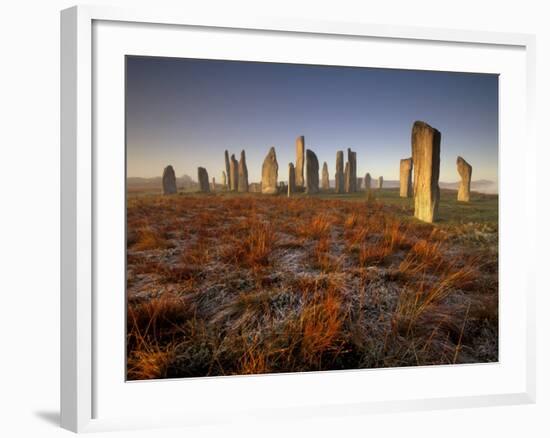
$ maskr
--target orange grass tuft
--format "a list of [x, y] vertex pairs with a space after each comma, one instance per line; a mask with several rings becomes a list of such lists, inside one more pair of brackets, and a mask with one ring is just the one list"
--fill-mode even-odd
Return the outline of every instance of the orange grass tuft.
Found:
[[315, 299], [313, 302], [303, 309], [300, 319], [302, 330], [301, 354], [305, 362], [320, 368], [322, 367], [322, 357], [328, 353], [336, 354], [342, 349], [344, 342], [342, 335], [342, 326], [343, 322], [342, 307], [341, 301], [335, 293], [330, 293], [325, 296]]
[[137, 238], [135, 243], [132, 249], [139, 251], [159, 249], [163, 249], [167, 247], [168, 242], [160, 234], [160, 233], [150, 226], [145, 226], [147, 227], [142, 228], [137, 231]]
[[331, 230], [332, 222], [331, 218], [326, 214], [322, 213], [317, 215], [308, 221], [301, 222], [298, 227], [298, 232], [301, 236], [316, 240], [321, 238], [321, 237], [329, 235]]

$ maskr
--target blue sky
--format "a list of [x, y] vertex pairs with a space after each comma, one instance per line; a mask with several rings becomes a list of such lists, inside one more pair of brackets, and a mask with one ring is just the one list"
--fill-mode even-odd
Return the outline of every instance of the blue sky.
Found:
[[196, 179], [197, 167], [202, 166], [219, 181], [224, 165], [224, 149], [238, 157], [242, 148], [246, 150], [250, 182], [260, 181], [262, 162], [270, 147], [275, 146], [279, 167], [279, 180], [286, 180], [288, 163], [295, 160], [295, 137], [305, 135], [306, 146], [317, 154], [321, 165], [326, 160], [333, 179], [336, 151], [350, 147], [357, 152], [358, 177], [369, 171], [374, 178], [382, 174], [386, 180], [399, 178], [399, 159], [411, 156], [410, 134], [413, 121], [423, 120], [442, 132], [440, 181], [457, 181], [456, 156], [461, 154], [473, 167], [473, 180], [486, 179], [497, 181], [498, 143], [498, 79], [496, 75], [481, 74], [285, 64], [147, 57], [127, 57], [126, 121], [127, 125], [127, 176], [159, 177], [164, 167], [172, 163], [178, 177], [186, 173]]

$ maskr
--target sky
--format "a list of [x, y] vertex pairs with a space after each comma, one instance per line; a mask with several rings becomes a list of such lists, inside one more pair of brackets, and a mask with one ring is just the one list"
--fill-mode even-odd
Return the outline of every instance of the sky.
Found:
[[262, 163], [271, 146], [275, 147], [279, 168], [279, 180], [287, 181], [289, 162], [295, 162], [295, 138], [304, 134], [307, 148], [315, 152], [322, 168], [324, 160], [328, 164], [330, 179], [334, 179], [336, 152], [350, 147], [357, 152], [357, 176], [364, 176], [368, 171], [374, 179], [381, 175], [386, 180], [399, 180], [399, 159], [411, 157], [411, 129], [415, 119], [424, 121], [442, 132], [440, 182], [459, 181], [455, 158], [460, 155], [473, 166], [472, 180], [498, 180], [498, 75], [484, 74], [270, 63], [128, 56], [126, 72], [126, 136], [128, 177], [153, 177], [162, 175], [164, 167], [171, 163], [178, 177], [187, 174], [197, 180], [197, 167], [202, 165], [219, 183], [225, 166], [224, 149], [239, 159], [241, 150], [245, 149], [250, 182], [260, 182]]

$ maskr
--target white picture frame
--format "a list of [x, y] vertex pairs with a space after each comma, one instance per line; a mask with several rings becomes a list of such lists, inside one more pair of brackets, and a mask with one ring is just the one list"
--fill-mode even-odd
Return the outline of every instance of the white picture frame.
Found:
[[[502, 170], [500, 175], [501, 191], [528, 202], [536, 198], [535, 172], [527, 173], [527, 165], [534, 170], [535, 148], [533, 132], [535, 38], [531, 35], [482, 32], [351, 23], [325, 22], [274, 18], [197, 16], [180, 11], [136, 10], [90, 6], [77, 6], [61, 12], [61, 374], [61, 426], [75, 432], [212, 423], [248, 416], [273, 418], [282, 416], [296, 418], [323, 415], [363, 414], [371, 412], [396, 412], [408, 410], [532, 403], [535, 399], [534, 283], [536, 273], [525, 263], [518, 263], [517, 271], [511, 274], [521, 289], [513, 306], [517, 314], [517, 345], [521, 346], [512, 376], [514, 384], [480, 393], [468, 392], [419, 397], [413, 392], [394, 392], [387, 398], [363, 398], [344, 393], [335, 395], [332, 404], [321, 396], [316, 403], [304, 397], [297, 405], [286, 404], [283, 398], [272, 397], [272, 403], [252, 406], [236, 396], [235, 408], [227, 411], [198, 402], [192, 414], [177, 406], [167, 413], [160, 402], [156, 411], [149, 410], [147, 416], [122, 412], [118, 415], [97, 415], [104, 409], [100, 394], [104, 394], [107, 380], [103, 371], [105, 354], [97, 354], [105, 346], [103, 332], [114, 322], [97, 319], [98, 306], [105, 305], [97, 300], [98, 284], [102, 284], [98, 244], [98, 203], [102, 202], [98, 181], [114, 169], [103, 168], [104, 158], [96, 156], [95, 149], [102, 136], [93, 126], [101, 118], [96, 87], [102, 70], [93, 64], [105, 46], [105, 39], [117, 33], [98, 33], [93, 28], [99, 23], [129, 23], [133, 26], [152, 26], [158, 29], [178, 28], [198, 29], [204, 34], [225, 29], [238, 30], [239, 38], [253, 39], [263, 32], [275, 35], [302, 37], [310, 35], [341, 38], [340, 44], [346, 44], [346, 38], [355, 41], [388, 41], [408, 45], [452, 45], [514, 53], [514, 64], [522, 83], [512, 99], [501, 99], [501, 119], [508, 117], [507, 107], [519, 102], [518, 132], [502, 133], [504, 140], [520, 134], [524, 137], [523, 156], [517, 177], [523, 180], [519, 188], [506, 183]], [[536, 215], [523, 208], [511, 209], [506, 200], [499, 211], [510, 217], [500, 236], [503, 254], [522, 246], [535, 247]], [[319, 385], [320, 372], [279, 377], [261, 376], [234, 377], [224, 380], [223, 385], [232, 391], [250, 395], [261, 385], [301, 386], [304, 392]], [[167, 391], [178, 382], [144, 382], [138, 385], [121, 381], [120, 385], [132, 386], [132, 398], [141, 391], [149, 397], [154, 386]], [[332, 385], [349, 385], [359, 376], [353, 372], [331, 374]], [[190, 390], [198, 391], [207, 386], [216, 394], [216, 379], [192, 379]], [[426, 367], [417, 371], [420, 375], [441, 374], [441, 379], [448, 378], [449, 367]], [[526, 220], [530, 225], [519, 242], [511, 238], [514, 225]], [[514, 160], [506, 148], [500, 156], [500, 169], [508, 169]], [[392, 379], [411, 378], [411, 370], [390, 370]], [[112, 40], [112, 56], [119, 56], [126, 48]], [[484, 373], [474, 367], [462, 366], [462, 373]], [[496, 365], [505, 368], [506, 360]], [[489, 374], [499, 373], [495, 367]], [[114, 397], [114, 405], [121, 402]], [[509, 379], [503, 374], [501, 380]]]

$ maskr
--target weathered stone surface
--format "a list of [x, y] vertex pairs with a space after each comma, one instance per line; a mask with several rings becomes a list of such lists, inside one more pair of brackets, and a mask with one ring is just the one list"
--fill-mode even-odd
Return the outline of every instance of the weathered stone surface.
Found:
[[345, 193], [349, 193], [350, 191], [350, 180], [349, 176], [350, 168], [350, 164], [348, 161], [345, 164], [344, 177], [344, 191]]
[[371, 177], [370, 173], [366, 173], [365, 178], [364, 176], [365, 190], [366, 192], [370, 192], [371, 190]]
[[225, 150], [225, 169], [227, 177], [226, 183], [225, 185], [228, 190], [232, 189], [231, 188], [231, 178], [230, 165], [229, 154], [227, 150]]
[[336, 162], [335, 185], [335, 191], [340, 194], [345, 192], [344, 176], [343, 151], [337, 151], [336, 158]]
[[412, 197], [412, 166], [413, 168], [412, 158], [405, 159], [400, 159], [400, 197], [404, 197], [407, 198]]
[[212, 177], [212, 188], [211, 186], [212, 191], [215, 191], [216, 189], [216, 184], [215, 177]]
[[329, 190], [330, 186], [329, 177], [328, 166], [326, 162], [323, 163], [322, 171], [321, 188], [324, 190]]
[[246, 161], [245, 151], [242, 149], [240, 159], [238, 163], [238, 192], [249, 192], [248, 176], [248, 172], [247, 168]]
[[383, 187], [383, 176], [379, 176], [378, 181], [378, 189], [382, 189]]
[[269, 151], [264, 160], [262, 168], [262, 193], [267, 194], [276, 194], [278, 190], [278, 164], [276, 156], [275, 148], [271, 147]]
[[440, 132], [424, 122], [420, 121], [416, 121], [413, 126], [411, 139], [414, 176], [413, 190], [414, 190], [415, 217], [426, 222], [432, 222], [437, 219], [440, 195], [439, 185], [440, 159], [440, 150], [441, 136]]
[[225, 188], [229, 187], [227, 185], [227, 179], [226, 172], [224, 171], [222, 171], [222, 184], [224, 188]]
[[239, 165], [238, 162], [235, 157], [233, 153], [230, 158], [230, 178], [229, 176], [230, 184], [230, 190], [233, 191], [238, 191], [239, 173], [239, 168], [238, 170]]
[[319, 163], [316, 154], [307, 148], [306, 153], [306, 193], [312, 194], [319, 192]]
[[289, 163], [288, 170], [288, 193], [287, 191], [288, 196], [289, 196], [296, 191], [295, 178], [295, 169], [293, 163]]
[[168, 195], [177, 193], [176, 179], [175, 172], [172, 166], [168, 164], [168, 166], [164, 168], [162, 179], [163, 194]]
[[458, 191], [457, 200], [463, 202], [470, 202], [470, 191], [472, 170], [472, 166], [468, 163], [462, 157], [458, 156], [456, 164], [457, 164], [457, 170], [461, 178], [461, 180]]
[[210, 192], [209, 177], [206, 169], [202, 167], [198, 167], [198, 172], [199, 190], [202, 192]]
[[295, 181], [296, 187], [304, 187], [305, 183], [304, 176], [305, 152], [305, 136], [300, 136], [296, 138], [296, 154], [295, 177]]
[[349, 148], [347, 150], [347, 157], [348, 159], [346, 165], [346, 169], [348, 169], [347, 174], [345, 171], [345, 176], [346, 180], [345, 184], [347, 193], [352, 193], [357, 191], [357, 170], [356, 157], [356, 153]]
[[357, 191], [361, 191], [362, 189], [363, 178], [357, 178], [356, 187]]

